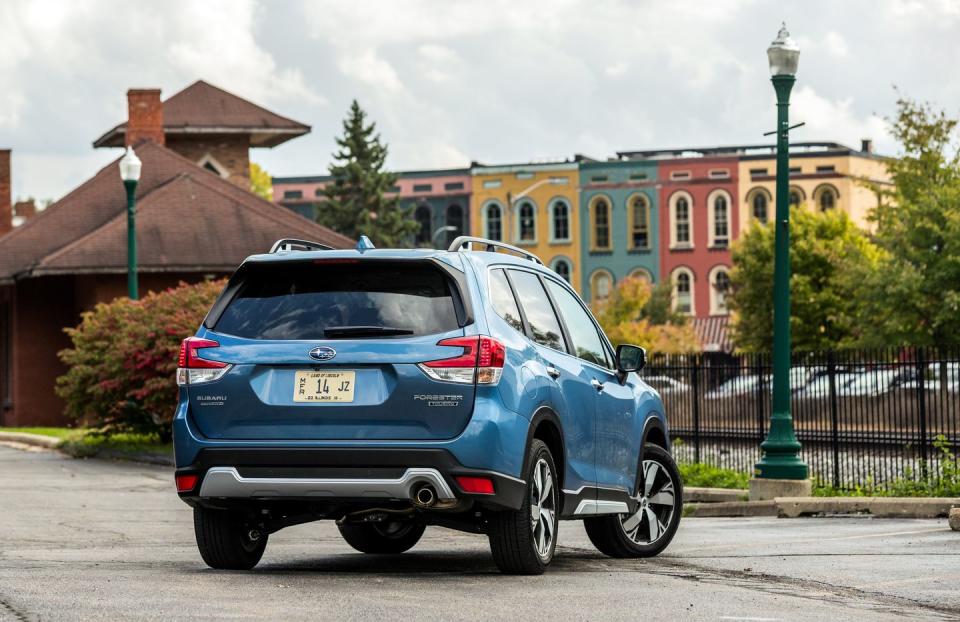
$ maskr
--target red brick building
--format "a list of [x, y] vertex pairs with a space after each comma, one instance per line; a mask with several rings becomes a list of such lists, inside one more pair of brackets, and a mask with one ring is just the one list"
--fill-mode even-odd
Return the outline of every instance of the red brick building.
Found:
[[[137, 235], [140, 288], [144, 292], [227, 274], [247, 255], [264, 251], [279, 237], [309, 238], [337, 247], [351, 246], [352, 241], [247, 191], [248, 148], [276, 145], [309, 131], [308, 127], [270, 112], [205, 83], [199, 81], [161, 104], [159, 90], [133, 90], [128, 93], [129, 119], [97, 140], [97, 147], [133, 145], [144, 166], [137, 190]], [[117, 164], [119, 157], [74, 190], [15, 229], [0, 236], [0, 426], [53, 425], [64, 423], [62, 403], [54, 394], [55, 378], [64, 372], [56, 353], [70, 344], [62, 328], [76, 325], [82, 311], [126, 293], [126, 199]], [[0, 222], [10, 222], [9, 172], [0, 175]]]

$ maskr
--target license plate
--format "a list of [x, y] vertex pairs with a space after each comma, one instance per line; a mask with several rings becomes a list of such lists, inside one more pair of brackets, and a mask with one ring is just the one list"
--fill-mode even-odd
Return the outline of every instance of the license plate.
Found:
[[355, 371], [296, 371], [295, 378], [293, 400], [297, 402], [350, 402], [354, 401], [355, 377]]

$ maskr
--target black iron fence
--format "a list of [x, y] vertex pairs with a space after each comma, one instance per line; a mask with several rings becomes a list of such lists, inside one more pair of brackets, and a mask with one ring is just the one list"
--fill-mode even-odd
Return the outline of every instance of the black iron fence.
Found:
[[[863, 486], [884, 487], [897, 478], [923, 478], [938, 471], [943, 454], [936, 446], [939, 436], [956, 445], [960, 437], [960, 349], [932, 348], [795, 353], [791, 366], [792, 409], [796, 433], [803, 446], [801, 454], [816, 479], [840, 488]], [[771, 410], [772, 366], [769, 354], [729, 355], [709, 353], [697, 355], [652, 355], [642, 375], [661, 394], [678, 458], [749, 472], [761, 456], [759, 445], [767, 435]]]

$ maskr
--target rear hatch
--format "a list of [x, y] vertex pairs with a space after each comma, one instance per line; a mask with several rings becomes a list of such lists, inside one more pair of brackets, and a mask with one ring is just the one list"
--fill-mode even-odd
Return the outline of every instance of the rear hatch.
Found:
[[220, 345], [197, 350], [200, 357], [233, 365], [218, 381], [187, 386], [192, 418], [202, 434], [213, 439], [361, 440], [428, 440], [453, 438], [466, 426], [473, 409], [475, 386], [431, 380], [416, 364], [458, 356], [464, 348], [436, 345], [443, 338], [463, 336], [470, 318], [453, 268], [429, 259], [401, 260], [325, 260], [246, 263], [230, 282], [223, 301], [216, 304], [201, 336]]

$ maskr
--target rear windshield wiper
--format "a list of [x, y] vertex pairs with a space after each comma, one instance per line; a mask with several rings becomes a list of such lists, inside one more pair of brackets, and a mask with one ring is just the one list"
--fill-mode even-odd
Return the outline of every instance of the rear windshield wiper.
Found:
[[375, 336], [409, 335], [414, 334], [413, 330], [401, 328], [382, 326], [341, 326], [339, 327], [331, 327], [324, 329], [324, 336], [329, 337]]

